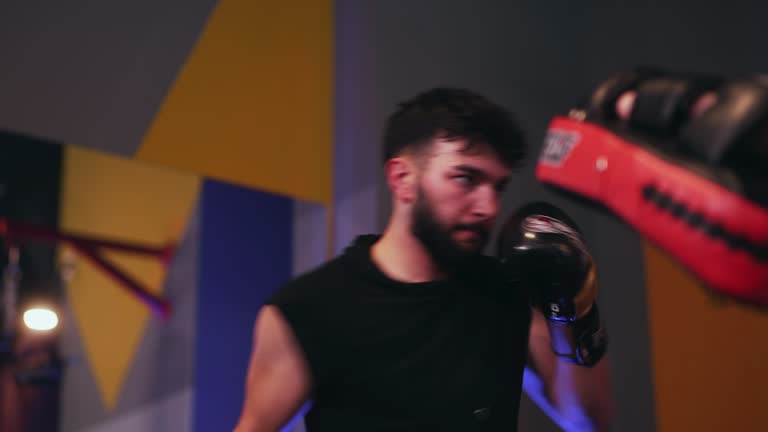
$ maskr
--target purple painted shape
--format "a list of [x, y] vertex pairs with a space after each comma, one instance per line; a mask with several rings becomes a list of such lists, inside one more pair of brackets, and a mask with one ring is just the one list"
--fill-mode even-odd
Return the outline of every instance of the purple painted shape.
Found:
[[340, 0], [335, 3], [335, 119], [334, 180], [335, 212], [333, 249], [337, 254], [358, 234], [380, 230], [379, 221], [380, 148], [379, 128], [375, 121], [376, 63], [371, 41], [373, 37], [371, 9], [367, 3], [353, 0]]

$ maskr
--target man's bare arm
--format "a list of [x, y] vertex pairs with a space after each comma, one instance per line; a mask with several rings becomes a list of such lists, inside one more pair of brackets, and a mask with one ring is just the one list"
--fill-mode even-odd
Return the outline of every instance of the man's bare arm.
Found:
[[552, 351], [550, 337], [545, 318], [538, 310], [534, 310], [529, 339], [529, 361], [525, 376], [525, 391], [549, 416], [565, 430], [579, 430], [602, 431], [610, 430], [614, 412], [608, 355], [604, 356], [598, 363], [591, 367], [575, 365], [559, 359]]
[[240, 418], [234, 432], [274, 432], [279, 430], [301, 407], [309, 396], [311, 387], [311, 376], [303, 353], [290, 327], [279, 310], [273, 306], [264, 306], [260, 312], [254, 327], [253, 348], [247, 373], [245, 399]]

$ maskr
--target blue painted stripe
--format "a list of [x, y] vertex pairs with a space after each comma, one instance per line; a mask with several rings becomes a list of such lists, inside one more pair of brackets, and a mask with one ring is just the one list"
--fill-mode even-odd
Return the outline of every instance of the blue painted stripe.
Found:
[[194, 431], [199, 432], [233, 430], [242, 406], [245, 374], [251, 348], [253, 322], [259, 308], [270, 294], [291, 277], [292, 259], [292, 232], [293, 204], [291, 199], [215, 181], [205, 180], [202, 189], [202, 210], [198, 300], [196, 323], [194, 421]]

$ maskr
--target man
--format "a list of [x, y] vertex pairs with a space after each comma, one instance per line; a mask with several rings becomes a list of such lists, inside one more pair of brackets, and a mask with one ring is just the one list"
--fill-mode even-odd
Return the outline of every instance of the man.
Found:
[[236, 431], [276, 431], [309, 399], [314, 403], [306, 419], [308, 431], [428, 431], [515, 430], [524, 366], [531, 374], [531, 393], [561, 425], [590, 430], [606, 430], [610, 421], [609, 383], [605, 356], [590, 368], [565, 362], [553, 353], [549, 327], [542, 314], [532, 310], [525, 290], [506, 280], [497, 260], [481, 255], [499, 212], [502, 195], [512, 170], [522, 161], [525, 152], [521, 131], [506, 111], [481, 96], [463, 89], [437, 88], [404, 102], [388, 121], [384, 139], [385, 178], [392, 193], [392, 213], [384, 234], [360, 236], [341, 256], [285, 285], [261, 310], [255, 324], [254, 345], [247, 376], [245, 403]]

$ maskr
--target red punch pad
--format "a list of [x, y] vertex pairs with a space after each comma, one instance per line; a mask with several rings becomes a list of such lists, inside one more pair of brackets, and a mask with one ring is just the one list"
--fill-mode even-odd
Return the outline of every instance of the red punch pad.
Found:
[[643, 235], [666, 251], [715, 290], [751, 304], [768, 306], [768, 210], [746, 199], [737, 193], [708, 178], [706, 171], [700, 166], [694, 167], [651, 147], [634, 144], [598, 125], [567, 117], [556, 117], [551, 121], [535, 173], [539, 180], [600, 203], [611, 210]]

